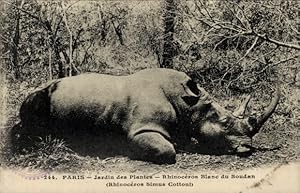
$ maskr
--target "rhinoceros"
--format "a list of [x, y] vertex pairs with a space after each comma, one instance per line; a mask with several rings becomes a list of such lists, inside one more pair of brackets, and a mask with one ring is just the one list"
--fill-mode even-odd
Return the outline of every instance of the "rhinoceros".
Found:
[[95, 130], [101, 133], [109, 132], [123, 135], [128, 142], [133, 153], [132, 158], [158, 163], [165, 163], [170, 164], [176, 162], [176, 151], [180, 144], [190, 144], [192, 138], [202, 142], [216, 144], [221, 144], [218, 148], [238, 154], [251, 151], [251, 140], [274, 111], [279, 101], [279, 93], [275, 96], [262, 114], [256, 117], [244, 117], [244, 113], [250, 97], [246, 99], [236, 111], [232, 112], [220, 106], [200, 85], [195, 82], [185, 73], [170, 69], [146, 69], [130, 75], [122, 76], [117, 76], [93, 73], [88, 73], [55, 80], [38, 89], [28, 96], [21, 106], [20, 113], [23, 134], [34, 136], [42, 136], [54, 133], [59, 133], [63, 135], [67, 135], [66, 131], [72, 128], [72, 132], [88, 132]]

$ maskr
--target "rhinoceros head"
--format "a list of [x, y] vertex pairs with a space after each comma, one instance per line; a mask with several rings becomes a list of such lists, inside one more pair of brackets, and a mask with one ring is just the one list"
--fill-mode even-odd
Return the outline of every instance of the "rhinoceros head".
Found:
[[258, 116], [244, 116], [247, 106], [250, 100], [250, 95], [246, 97], [240, 106], [233, 112], [226, 109], [213, 100], [205, 90], [198, 85], [197, 84], [199, 94], [193, 97], [198, 97], [198, 101], [193, 107], [192, 121], [195, 126], [193, 130], [194, 136], [198, 141], [200, 145], [204, 145], [208, 152], [224, 152], [224, 151], [232, 153], [242, 154], [251, 152], [252, 148], [252, 139], [254, 135], [258, 133], [260, 129], [274, 111], [279, 101], [280, 96], [279, 91], [277, 91], [271, 102], [265, 109], [263, 113]]

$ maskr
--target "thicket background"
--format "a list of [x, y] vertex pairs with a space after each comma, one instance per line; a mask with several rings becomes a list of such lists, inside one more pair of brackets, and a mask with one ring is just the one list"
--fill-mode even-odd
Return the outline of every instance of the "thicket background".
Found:
[[[252, 156], [247, 166], [247, 160], [234, 157], [195, 155], [180, 154], [176, 167], [199, 163], [204, 168], [203, 163], [233, 163], [237, 163], [234, 167], [251, 166], [278, 161], [299, 159], [300, 99], [300, 88], [299, 41], [300, 36], [299, 21], [299, 2], [295, 0], [251, 1], [229, 0], [191, 0], [187, 1], [169, 0], [145, 1], [85, 1], [63, 0], [59, 1], [33, 0], [1, 0], [0, 35], [1, 64], [0, 68], [1, 102], [1, 136], [0, 145], [5, 155], [6, 137], [11, 127], [18, 122], [18, 111], [21, 103], [34, 88], [52, 79], [75, 75], [86, 72], [95, 72], [119, 75], [130, 74], [145, 68], [166, 67], [184, 71], [196, 80], [227, 108], [232, 109], [237, 105], [242, 94], [251, 93], [253, 98], [250, 104], [251, 113], [260, 112], [270, 99], [272, 91], [280, 87], [282, 98], [276, 112], [256, 139], [257, 146], [272, 147], [281, 147], [277, 150], [257, 153]], [[28, 154], [22, 157], [18, 156], [2, 156], [6, 163], [34, 167], [56, 168], [68, 165], [66, 154], [60, 153], [68, 150], [60, 147], [65, 145], [63, 141], [47, 139], [45, 143], [51, 143], [57, 160], [48, 157], [47, 153], [39, 155]], [[92, 163], [104, 162], [91, 158], [70, 156], [81, 164], [80, 159], [87, 159]], [[42, 164], [34, 158], [42, 156], [41, 160], [67, 164]]]

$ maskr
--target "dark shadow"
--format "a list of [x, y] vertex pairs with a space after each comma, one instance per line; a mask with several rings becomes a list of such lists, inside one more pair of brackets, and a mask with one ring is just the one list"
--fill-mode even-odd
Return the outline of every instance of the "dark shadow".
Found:
[[230, 146], [227, 145], [229, 144], [228, 142], [225, 138], [221, 136], [219, 137], [202, 137], [202, 136], [195, 139], [195, 138], [189, 143], [183, 146], [180, 146], [178, 147], [179, 151], [186, 152], [201, 154], [206, 155], [229, 155], [233, 154], [230, 150]]
[[206, 155], [231, 155], [234, 153], [229, 152], [225, 146], [224, 147], [218, 146], [213, 146], [201, 143], [202, 144], [198, 144], [198, 143], [196, 144], [191, 144], [184, 147], [180, 147], [178, 151], [179, 152], [185, 152], [201, 154]]
[[49, 132], [43, 134], [38, 136], [34, 136], [26, 133], [26, 129], [22, 128], [22, 124], [18, 123], [11, 129], [10, 136], [10, 144], [12, 153], [20, 153], [24, 152], [24, 149], [28, 150], [32, 149], [37, 142], [44, 140], [47, 136], [51, 135], [52, 139], [62, 139], [69, 148], [80, 155], [85, 156], [99, 157], [101, 159], [120, 155], [127, 156], [130, 154], [128, 142], [126, 138], [123, 134], [111, 132], [103, 131], [103, 133], [95, 132], [88, 133], [87, 131], [81, 132], [83, 131], [78, 132], [70, 131], [61, 133]]
[[71, 149], [80, 155], [85, 156], [98, 157], [102, 159], [109, 157], [117, 156], [119, 155], [128, 156], [130, 152], [128, 142], [125, 136], [123, 135], [117, 135], [112, 133], [98, 134], [92, 134], [86, 133], [84, 134], [78, 134], [68, 135], [68, 137], [64, 137], [64, 138]]
[[262, 147], [264, 148], [256, 147], [252, 147], [254, 153], [255, 152], [266, 152], [270, 151], [279, 150], [283, 147], [279, 146], [278, 147], [266, 148]]
[[[64, 132], [65, 133], [44, 133], [44, 136], [31, 136], [25, 133], [20, 122], [11, 129], [10, 137], [11, 149], [14, 153], [18, 153], [25, 148], [31, 148], [38, 139], [51, 135], [55, 138], [64, 140], [69, 148], [80, 155], [83, 156], [99, 157], [100, 159], [104, 159], [108, 157], [121, 156], [126, 156], [132, 158], [133, 151], [131, 150], [133, 149], [126, 137], [125, 133], [116, 132], [116, 129], [108, 130], [104, 130], [94, 131], [90, 129]], [[184, 145], [178, 145], [176, 148], [178, 153], [185, 152], [201, 154], [206, 155], [230, 155], [234, 154], [242, 157], [249, 156], [254, 152], [262, 151], [261, 152], [277, 150], [281, 147], [270, 148], [266, 148], [248, 147], [252, 150], [249, 152], [238, 154], [228, 151], [229, 149], [226, 145], [226, 141], [222, 141], [221, 139], [217, 140], [218, 144], [215, 140], [211, 140], [205, 139], [205, 140], [188, 143]]]
[[217, 144], [210, 142], [212, 143], [207, 143], [203, 142], [205, 143], [199, 143], [186, 145], [185, 147], [181, 147], [178, 151], [179, 152], [185, 152], [201, 154], [206, 155], [214, 155], [218, 156], [225, 155], [236, 155], [242, 157], [247, 157], [251, 155], [256, 152], [264, 152], [277, 150], [281, 149], [281, 147], [265, 148], [255, 147], [247, 145], [245, 146], [251, 150], [249, 152], [239, 153], [231, 151], [229, 151], [228, 147], [227, 149], [225, 144], [221, 145], [219, 143]]

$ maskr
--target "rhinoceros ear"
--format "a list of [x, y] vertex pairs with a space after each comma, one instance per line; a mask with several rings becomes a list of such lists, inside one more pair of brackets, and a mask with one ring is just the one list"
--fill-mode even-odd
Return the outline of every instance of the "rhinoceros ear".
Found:
[[189, 80], [183, 83], [182, 84], [186, 93], [187, 96], [190, 96], [199, 97], [200, 92], [198, 88], [196, 83], [192, 80]]
[[185, 92], [182, 96], [182, 98], [189, 106], [193, 106], [193, 105], [197, 104], [198, 101], [200, 97], [200, 92], [198, 88], [196, 83], [194, 81], [190, 80], [187, 81], [183, 83], [182, 84], [183, 87]]

